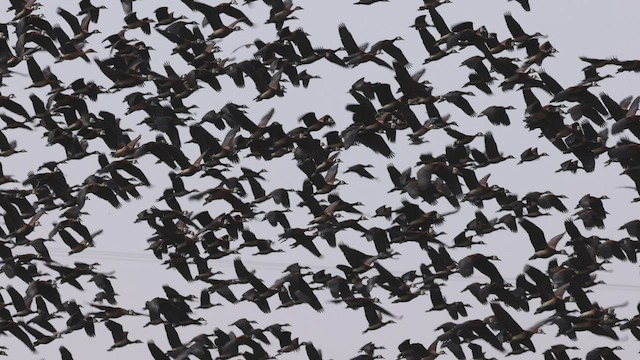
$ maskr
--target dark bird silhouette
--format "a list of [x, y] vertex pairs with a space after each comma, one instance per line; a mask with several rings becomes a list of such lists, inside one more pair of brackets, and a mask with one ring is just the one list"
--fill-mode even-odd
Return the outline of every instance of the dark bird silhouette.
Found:
[[343, 48], [347, 51], [348, 55], [344, 60], [347, 65], [356, 66], [363, 63], [371, 61], [381, 66], [392, 69], [390, 65], [377, 57], [373, 51], [369, 52], [365, 50], [369, 45], [360, 46], [356, 43], [352, 35], [345, 24], [340, 24], [338, 29]]
[[106, 320], [105, 325], [109, 330], [112, 334], [113, 339], [115, 343], [107, 350], [109, 351], [113, 350], [117, 348], [123, 347], [129, 344], [138, 343], [143, 343], [139, 340], [132, 340], [128, 339], [128, 332], [124, 332], [122, 325], [111, 320]]
[[557, 244], [562, 238], [565, 232], [555, 236], [547, 242], [547, 241], [543, 232], [540, 228], [528, 220], [522, 218], [519, 222], [523, 229], [528, 233], [530, 241], [534, 248], [535, 252], [530, 258], [530, 260], [538, 258], [547, 258], [556, 254], [566, 255], [565, 251], [556, 249]]
[[485, 153], [480, 152], [480, 151], [473, 148], [471, 152], [477, 164], [475, 165], [477, 168], [487, 166], [491, 164], [499, 163], [506, 160], [515, 158], [511, 155], [504, 156], [498, 149], [496, 141], [491, 132], [484, 133]]
[[514, 347], [514, 344], [521, 344], [527, 347], [528, 350], [535, 352], [536, 350], [531, 338], [534, 334], [542, 332], [541, 327], [549, 322], [549, 318], [539, 322], [524, 331], [516, 321], [497, 303], [492, 303], [491, 306], [493, 311], [502, 330], [506, 332], [506, 338]]
[[507, 107], [499, 106], [490, 106], [481, 112], [478, 116], [486, 116], [491, 123], [495, 125], [510, 125], [510, 120], [506, 111], [507, 110], [511, 110], [516, 109], [512, 106], [505, 106]]
[[478, 253], [467, 256], [457, 262], [458, 271], [462, 276], [467, 277], [471, 276], [475, 268], [490, 278], [493, 283], [500, 285], [505, 284], [503, 277], [493, 263], [488, 260], [500, 260], [495, 256], [486, 256]]
[[543, 156], [548, 156], [548, 154], [543, 152], [544, 153], [539, 153], [537, 148], [529, 148], [524, 151], [521, 155], [518, 164], [522, 164], [522, 163], [536, 160]]

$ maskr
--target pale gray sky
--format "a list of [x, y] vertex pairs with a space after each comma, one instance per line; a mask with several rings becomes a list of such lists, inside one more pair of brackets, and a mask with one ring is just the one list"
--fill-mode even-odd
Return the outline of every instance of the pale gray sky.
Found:
[[[632, 36], [638, 33], [637, 16], [640, 5], [626, 1], [597, 2], [593, 1], [532, 1], [532, 12], [524, 12], [517, 2], [456, 0], [438, 9], [449, 26], [467, 20], [498, 34], [500, 40], [510, 35], [502, 15], [509, 10], [527, 32], [542, 32], [558, 51], [555, 57], [546, 59], [542, 67], [566, 88], [583, 80], [581, 56], [628, 59], [639, 58]], [[559, 164], [573, 156], [560, 154], [547, 140], [524, 128], [523, 100], [519, 91], [503, 92], [495, 84], [493, 97], [479, 92], [469, 100], [477, 113], [491, 105], [513, 105], [510, 127], [494, 127], [484, 118], [471, 118], [449, 103], [437, 104], [442, 114], [450, 113], [464, 133], [492, 130], [502, 152], [518, 157], [524, 149], [534, 146], [553, 155], [518, 167], [515, 159], [475, 171], [479, 177], [491, 172], [490, 184], [496, 184], [522, 196], [529, 191], [551, 191], [569, 196], [564, 203], [572, 209], [583, 194], [608, 195], [606, 229], [583, 232], [619, 240], [627, 234], [615, 229], [640, 213], [630, 200], [637, 195], [634, 190], [621, 188], [632, 184], [616, 163], [604, 168], [605, 155], [598, 159], [595, 173], [555, 174]], [[428, 345], [441, 333], [433, 329], [450, 318], [444, 313], [423, 312], [432, 306], [426, 295], [406, 304], [391, 304], [379, 288], [374, 295], [381, 297], [383, 306], [401, 318], [396, 324], [362, 335], [367, 326], [363, 312], [345, 309], [343, 304], [325, 303], [325, 311], [317, 314], [304, 305], [263, 314], [251, 303], [228, 304], [216, 294], [211, 299], [226, 305], [193, 314], [207, 318], [207, 325], [177, 329], [184, 342], [199, 333], [211, 333], [213, 329], [232, 330], [228, 324], [242, 317], [257, 320], [261, 327], [274, 323], [290, 322], [292, 334], [322, 349], [325, 359], [344, 359], [354, 357], [361, 346], [370, 341], [386, 346], [385, 358], [395, 358], [398, 344], [406, 338]], [[84, 223], [92, 230], [105, 229], [96, 239], [96, 247], [67, 258], [64, 244], [49, 244], [49, 250], [60, 263], [71, 266], [74, 261], [100, 262], [99, 271], [114, 272], [119, 306], [141, 311], [146, 300], [163, 295], [161, 285], [168, 284], [182, 292], [199, 295], [205, 283], [187, 283], [173, 270], [166, 270], [145, 247], [152, 230], [142, 223], [132, 225], [136, 213], [153, 205], [163, 189], [170, 186], [167, 166], [154, 166], [152, 157], [143, 157], [139, 162], [154, 186], [141, 190], [143, 198], [114, 209], [95, 197], [87, 201]], [[245, 89], [237, 89], [229, 77], [219, 76], [224, 91], [217, 93], [206, 87], [184, 101], [199, 106], [192, 115], [197, 119], [212, 108], [218, 110], [228, 101], [249, 105], [248, 116], [256, 121], [273, 106], [276, 120], [289, 129], [298, 126], [297, 118], [309, 111], [333, 116], [338, 131], [351, 124], [351, 115], [344, 107], [355, 100], [346, 92], [357, 79], [385, 82], [397, 89], [393, 71], [368, 63], [346, 71], [322, 60], [304, 68], [323, 79], [313, 79], [308, 89], [288, 87], [286, 96], [256, 103], [252, 99], [258, 95], [249, 79]], [[396, 43], [412, 63], [411, 72], [420, 70], [427, 54], [416, 31], [409, 27], [421, 12], [415, 11], [422, 2], [397, 0], [359, 7], [345, 0], [294, 1], [305, 9], [295, 12], [298, 19], [287, 23], [292, 29], [303, 26], [314, 46], [332, 48], [341, 46], [337, 25], [345, 22], [358, 44], [401, 36], [405, 40]], [[440, 154], [452, 140], [443, 132], [433, 131], [423, 138], [429, 142], [419, 145], [407, 145], [405, 133], [398, 133], [398, 142], [390, 145], [397, 156], [388, 160], [359, 145], [342, 152], [339, 178], [349, 183], [337, 189], [344, 200], [363, 202], [362, 212], [369, 217], [379, 205], [387, 204], [395, 208], [408, 196], [386, 195], [392, 186], [385, 167], [390, 161], [400, 170], [414, 165], [421, 153]], [[69, 334], [50, 344], [40, 346], [34, 355], [11, 336], [2, 337], [2, 344], [10, 347], [10, 359], [58, 359], [58, 345], [66, 346], [77, 359], [151, 358], [145, 344], [137, 344], [106, 353], [113, 340], [103, 324], [97, 324], [97, 337], [89, 340], [82, 331]], [[319, 260], [300, 247], [289, 250], [290, 241], [274, 245], [288, 252], [264, 257], [251, 256], [252, 250], [240, 252], [244, 263], [268, 284], [278, 278], [286, 265], [295, 262], [338, 274], [335, 264], [346, 263], [342, 254], [319, 239], [315, 241], [324, 257]], [[475, 252], [500, 256], [499, 268], [506, 280], [513, 283], [526, 262], [545, 270], [547, 260], [527, 261], [532, 249], [524, 230], [514, 233], [503, 231], [483, 236], [486, 246], [449, 251], [455, 260]], [[619, 318], [633, 317], [639, 297], [637, 265], [616, 263], [597, 275], [608, 284], [594, 287], [589, 297], [603, 306], [629, 301], [629, 306], [618, 310]], [[2, 159], [4, 172], [21, 180], [46, 160], [63, 160], [65, 151], [59, 146], [46, 147], [39, 127], [32, 132], [17, 130], [4, 132], [29, 152]], [[232, 57], [239, 61], [252, 57], [254, 48], [231, 51], [258, 38], [269, 42], [276, 38], [274, 26], [261, 24], [268, 18], [268, 7], [259, 0], [241, 8], [256, 25], [222, 40], [220, 58]], [[462, 88], [470, 71], [457, 65], [478, 51], [470, 48], [427, 66], [424, 78], [433, 84], [435, 95]], [[268, 169], [265, 191], [279, 187], [300, 189], [303, 177], [290, 156], [268, 162], [241, 159], [242, 166]], [[81, 59], [55, 64], [46, 52], [35, 54], [40, 67], [48, 66], [66, 85], [80, 76], [108, 87], [112, 84], [93, 63], [87, 66]], [[97, 103], [87, 102], [92, 112], [107, 110], [121, 117], [123, 125], [142, 135], [141, 143], [153, 140], [156, 134], [136, 125], [145, 116], [140, 112], [125, 117], [124, 91], [100, 97]], [[137, 29], [126, 33], [154, 47], [151, 67], [163, 75], [162, 63], [168, 60], [179, 73], [189, 69], [178, 55], [168, 56], [172, 45], [157, 32], [147, 36]], [[102, 33], [91, 37], [88, 44], [102, 60], [109, 55], [101, 43], [103, 38], [120, 30], [124, 14], [118, 2], [112, 1], [100, 15], [99, 29]], [[468, 320], [492, 315], [491, 309], [459, 291], [472, 281], [485, 281], [481, 275], [466, 279], [454, 274], [441, 289], [449, 301], [463, 301], [473, 305]], [[23, 90], [30, 82], [25, 64], [18, 65], [12, 77], [3, 79], [2, 95], [15, 94], [18, 102], [32, 113], [28, 95], [32, 92], [46, 100], [46, 89]], [[415, 244], [401, 244], [394, 248], [403, 256], [382, 263], [397, 276], [430, 260]], [[637, 74], [622, 73], [591, 90], [596, 94], [603, 90], [616, 100], [637, 93]], [[162, 326], [142, 328], [146, 318], [120, 320], [132, 339], [153, 340], [162, 349], [169, 349]], [[440, 238], [448, 243], [473, 217], [475, 207], [465, 202], [460, 212], [447, 218], [445, 224], [436, 229], [448, 233]], [[95, 156], [61, 166], [70, 183], [77, 184], [99, 168]], [[63, 299], [76, 299], [86, 313], [96, 286], [88, 282], [84, 294], [67, 285], [60, 286]], [[520, 358], [541, 358], [546, 346], [561, 343], [569, 344], [567, 338], [554, 338], [556, 326], [546, 326], [548, 335], [536, 335], [537, 355], [525, 354]], [[532, 219], [549, 237], [561, 232], [567, 215], [554, 212], [554, 216]], [[573, 356], [582, 356], [596, 346], [615, 346], [606, 339], [581, 332]], [[375, 249], [352, 230], [339, 233], [337, 239], [370, 254]], [[374, 163], [373, 173], [379, 180], [368, 180], [341, 172], [355, 163]], [[624, 351], [619, 356], [632, 359], [640, 348], [629, 332], [618, 331]], [[209, 210], [213, 216], [228, 209], [216, 201], [205, 206], [182, 198], [181, 205], [191, 211]], [[246, 224], [259, 237], [277, 240], [278, 231], [256, 219]], [[227, 278], [234, 278], [233, 256], [209, 263]], [[60, 23], [65, 31], [70, 31], [64, 20], [54, 12], [58, 4], [44, 3], [42, 10], [50, 24]], [[139, 17], [151, 16], [160, 3], [148, 0], [133, 3]], [[312, 217], [296, 206], [289, 218], [293, 227], [305, 227]], [[176, 1], [166, 4], [178, 15], [187, 15], [200, 23], [202, 16]], [[217, 181], [193, 178], [185, 179], [186, 187], [203, 190], [217, 185]], [[57, 211], [43, 216], [36, 236], [46, 236], [57, 216]], [[543, 318], [506, 309], [524, 327]], [[187, 143], [182, 150], [192, 160], [198, 157], [198, 147]], [[450, 211], [450, 205], [443, 200], [437, 206], [421, 205], [424, 210]], [[372, 219], [361, 222], [366, 227], [389, 227], [388, 222]], [[22, 292], [27, 285], [3, 277], [2, 285], [12, 284]], [[483, 211], [490, 218], [495, 215], [496, 203], [490, 202]], [[100, 141], [92, 141], [90, 150], [109, 151]], [[79, 10], [76, 2], [65, 2], [63, 6], [73, 14]], [[428, 117], [422, 108], [413, 108], [421, 122]], [[303, 351], [280, 359], [305, 359]], [[216, 137], [223, 138], [226, 132], [207, 127]], [[480, 341], [490, 356], [503, 357]], [[133, 91], [155, 91], [153, 83]], [[551, 97], [536, 91], [544, 105]], [[5, 13], [0, 21], [9, 22], [14, 14]], [[483, 149], [482, 140], [476, 140], [470, 145]], [[602, 70], [603, 75], [616, 71], [610, 66]], [[524, 51], [502, 55], [524, 57]], [[188, 139], [188, 128], [183, 128], [183, 142]], [[246, 287], [241, 286], [233, 291], [239, 296]], [[259, 208], [272, 209], [270, 201]], [[449, 352], [441, 359], [455, 359]], [[298, 203], [298, 197], [292, 193], [292, 203]], [[239, 177], [239, 167], [230, 173]], [[94, 0], [95, 6], [109, 2]], [[273, 309], [277, 306], [277, 300], [270, 300]], [[275, 354], [274, 345], [265, 349]], [[535, 309], [538, 300], [529, 303]]]

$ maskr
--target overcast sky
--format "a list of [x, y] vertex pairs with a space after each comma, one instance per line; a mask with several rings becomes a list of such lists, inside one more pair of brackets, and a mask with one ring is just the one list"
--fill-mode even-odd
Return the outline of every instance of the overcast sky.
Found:
[[[638, 33], [637, 16], [640, 5], [626, 1], [597, 2], [591, 1], [532, 1], [532, 12], [525, 12], [515, 1], [497, 0], [488, 1], [456, 0], [437, 9], [449, 25], [472, 20], [475, 28], [483, 25], [503, 39], [510, 35], [502, 15], [509, 10], [528, 33], [542, 32], [559, 52], [545, 61], [542, 67], [566, 88], [583, 79], [581, 56], [627, 59], [639, 58], [633, 35]], [[464, 133], [492, 130], [502, 152], [518, 157], [527, 148], [535, 146], [552, 156], [518, 166], [511, 160], [475, 171], [479, 178], [491, 172], [490, 182], [522, 196], [531, 191], [550, 191], [568, 196], [565, 203], [571, 210], [583, 194], [608, 195], [606, 230], [589, 230], [584, 233], [619, 239], [628, 235], [616, 229], [639, 214], [637, 205], [629, 202], [638, 194], [624, 186], [634, 185], [617, 163], [605, 168], [606, 155], [598, 159], [595, 173], [555, 173], [562, 162], [573, 157], [559, 152], [547, 140], [524, 128], [524, 104], [520, 91], [502, 92], [495, 82], [493, 97], [474, 89], [469, 101], [478, 113], [490, 105], [513, 105], [510, 127], [495, 127], [484, 118], [469, 117], [449, 103], [438, 103], [439, 112], [450, 115]], [[55, 260], [70, 266], [75, 261], [100, 262], [99, 272], [114, 272], [118, 306], [142, 311], [145, 301], [163, 294], [161, 286], [166, 283], [186, 294], [199, 295], [205, 283], [187, 283], [172, 269], [167, 270], [146, 248], [152, 229], [141, 223], [133, 224], [135, 214], [151, 206], [167, 207], [155, 201], [169, 185], [168, 167], [147, 156], [138, 161], [154, 186], [140, 189], [144, 197], [114, 209], [95, 197], [87, 201], [84, 223], [92, 230], [104, 229], [96, 239], [96, 247], [70, 257], [64, 244], [50, 243], [49, 248]], [[361, 310], [344, 309], [344, 304], [331, 304], [323, 294], [325, 312], [316, 313], [306, 306], [280, 309], [265, 316], [251, 303], [230, 304], [215, 294], [211, 299], [226, 305], [194, 313], [207, 319], [207, 325], [177, 329], [184, 342], [199, 333], [211, 333], [214, 328], [241, 333], [227, 325], [241, 317], [257, 320], [260, 326], [288, 322], [294, 335], [322, 349], [325, 359], [351, 359], [362, 345], [370, 341], [386, 346], [385, 358], [395, 358], [397, 345], [406, 338], [428, 345], [441, 333], [433, 329], [450, 318], [443, 313], [423, 312], [432, 306], [426, 295], [406, 304], [390, 304], [385, 292], [377, 290], [383, 306], [401, 318], [396, 324], [362, 335], [367, 323]], [[305, 8], [294, 14], [300, 19], [287, 22], [291, 29], [303, 27], [314, 47], [339, 48], [338, 24], [345, 23], [359, 44], [402, 36], [397, 43], [412, 64], [411, 73], [427, 67], [423, 78], [432, 82], [435, 95], [461, 89], [470, 71], [457, 65], [478, 51], [470, 48], [426, 66], [421, 64], [427, 55], [417, 32], [411, 27], [422, 2], [394, 0], [363, 7], [339, 0], [295, 1]], [[337, 124], [333, 130], [342, 130], [351, 123], [351, 114], [344, 108], [355, 101], [347, 92], [358, 78], [389, 83], [396, 92], [395, 72], [370, 63], [345, 70], [323, 61], [305, 67], [309, 73], [323, 77], [312, 81], [308, 89], [287, 86], [286, 96], [256, 103], [252, 99], [259, 94], [248, 79], [245, 89], [238, 89], [229, 78], [221, 75], [222, 93], [206, 87], [185, 100], [185, 105], [198, 105], [192, 116], [199, 120], [208, 110], [218, 110], [228, 101], [249, 105], [248, 116], [256, 122], [271, 108], [275, 108], [274, 119], [290, 130], [298, 125], [297, 118], [310, 111], [333, 116]], [[401, 171], [416, 164], [421, 153], [441, 154], [452, 139], [442, 131], [426, 134], [425, 144], [409, 145], [405, 133], [399, 133], [397, 142], [390, 145], [396, 156], [389, 160], [361, 146], [342, 151], [339, 178], [348, 183], [337, 190], [344, 200], [364, 203], [360, 210], [369, 218], [381, 204], [397, 208], [408, 195], [386, 194], [393, 187], [385, 168], [390, 161]], [[60, 344], [70, 349], [76, 359], [151, 358], [145, 343], [106, 352], [113, 340], [104, 326], [98, 323], [96, 339], [88, 339], [83, 332], [74, 332], [39, 348], [35, 355], [11, 336], [2, 338], [2, 344], [10, 347], [10, 359], [57, 359]], [[288, 252], [266, 257], [251, 256], [252, 250], [240, 252], [243, 262], [268, 284], [280, 277], [283, 269], [293, 261], [339, 275], [335, 265], [347, 263], [342, 254], [319, 239], [315, 241], [325, 257], [318, 259], [300, 247], [289, 250], [290, 241], [273, 245]], [[450, 251], [455, 260], [475, 252], [501, 257], [499, 268], [507, 282], [514, 282], [526, 262], [546, 270], [547, 260], [527, 261], [532, 249], [524, 230], [517, 233], [501, 231], [482, 237], [487, 246]], [[608, 283], [594, 287], [589, 299], [606, 306], [628, 301], [630, 305], [617, 311], [620, 318], [633, 317], [639, 297], [637, 265], [616, 263], [597, 275]], [[17, 130], [4, 133], [29, 152], [2, 159], [5, 174], [13, 175], [21, 181], [44, 161], [64, 159], [64, 151], [60, 146], [45, 147], [42, 127], [31, 132]], [[268, 7], [260, 1], [241, 8], [256, 25], [221, 40], [219, 58], [232, 57], [236, 62], [251, 58], [255, 48], [233, 50], [260, 37], [264, 42], [276, 39], [274, 25], [262, 23], [268, 18]], [[269, 171], [263, 184], [267, 192], [278, 187], [300, 189], [303, 177], [290, 155], [268, 162], [242, 159], [240, 165]], [[145, 87], [102, 95], [97, 103], [89, 103], [90, 112], [109, 111], [122, 118], [122, 124], [142, 136], [141, 144], [153, 140], [156, 133], [136, 124], [146, 116], [140, 112], [125, 116], [124, 96], [131, 91], [156, 91], [152, 83]], [[46, 52], [34, 56], [43, 69], [47, 64], [66, 85], [81, 76], [107, 87], [112, 85], [93, 62], [87, 65], [80, 59], [56, 64]], [[178, 55], [169, 56], [172, 45], [155, 31], [149, 36], [136, 29], [126, 33], [153, 47], [151, 67], [163, 75], [162, 63], [168, 61], [181, 74], [190, 69]], [[490, 309], [460, 290], [471, 282], [485, 280], [481, 275], [466, 279], [454, 274], [441, 289], [449, 301], [463, 301], [472, 305], [468, 319], [483, 318], [492, 314]], [[102, 33], [90, 37], [87, 48], [97, 49], [100, 60], [110, 56], [101, 40], [122, 28], [124, 12], [114, 1], [101, 15], [97, 27]], [[24, 62], [13, 69], [16, 73], [3, 81], [2, 95], [13, 93], [29, 113], [33, 112], [28, 97], [32, 91], [45, 100], [48, 89], [23, 90], [30, 82]], [[403, 255], [382, 263], [397, 276], [430, 260], [415, 244], [401, 244], [393, 247]], [[617, 101], [629, 95], [636, 96], [638, 74], [622, 73], [601, 82], [592, 92], [604, 91]], [[162, 326], [142, 328], [147, 318], [120, 320], [132, 339], [153, 340], [161, 349], [169, 349]], [[474, 216], [475, 207], [467, 203], [436, 230], [447, 232], [440, 238], [448, 244]], [[61, 166], [70, 184], [78, 184], [100, 167], [95, 156]], [[84, 294], [67, 285], [59, 286], [64, 300], [75, 298], [85, 313], [92, 310], [89, 304], [96, 287], [88, 282]], [[550, 237], [563, 231], [566, 215], [554, 211], [554, 216], [532, 219]], [[596, 346], [614, 346], [607, 339], [579, 332], [578, 350], [569, 355], [581, 356]], [[370, 254], [376, 250], [353, 230], [339, 233], [337, 239]], [[548, 325], [548, 335], [535, 335], [539, 358], [548, 345], [570, 341], [565, 338], [554, 338], [556, 327]], [[180, 199], [182, 206], [191, 211], [209, 210], [212, 216], [229, 209], [217, 202], [202, 206], [201, 202]], [[260, 237], [276, 240], [280, 231], [260, 222], [258, 217], [245, 225]], [[371, 171], [378, 180], [366, 180], [342, 171], [357, 163], [376, 165]], [[619, 331], [624, 349], [621, 358], [633, 358], [640, 348], [630, 333]], [[41, 11], [51, 24], [59, 23], [65, 31], [71, 32], [64, 20], [55, 13], [56, 4], [44, 3]], [[232, 264], [234, 255], [209, 263], [226, 278], [235, 277]], [[293, 227], [305, 227], [313, 217], [294, 205], [290, 220]], [[150, 16], [160, 3], [148, 0], [133, 3], [139, 18]], [[202, 17], [176, 0], [167, 5], [177, 14], [201, 22]], [[35, 236], [46, 236], [59, 213], [52, 212], [43, 217]], [[218, 181], [193, 178], [185, 180], [187, 187], [202, 190], [216, 186]], [[544, 318], [507, 309], [523, 327]], [[436, 206], [420, 203], [422, 210], [452, 211], [446, 200]], [[196, 144], [184, 144], [183, 151], [193, 161], [200, 155]], [[361, 222], [366, 227], [389, 227], [389, 222], [373, 219]], [[4, 276], [1, 285], [11, 284], [22, 292], [27, 285]], [[483, 211], [490, 218], [496, 216], [496, 203], [490, 202]], [[110, 152], [100, 141], [92, 141], [89, 149]], [[414, 110], [421, 121], [428, 119], [425, 110], [418, 106]], [[75, 2], [63, 3], [72, 14], [80, 10]], [[213, 135], [223, 139], [226, 132], [207, 126]], [[300, 359], [306, 356], [301, 352], [280, 359]], [[500, 358], [486, 343], [481, 342], [487, 353]], [[14, 13], [5, 13], [0, 21], [9, 23]], [[536, 91], [544, 105], [551, 97]], [[524, 50], [504, 55], [524, 58]], [[183, 142], [189, 138], [187, 127], [181, 130]], [[611, 66], [602, 70], [602, 75], [616, 72]], [[483, 149], [481, 138], [470, 145]], [[239, 166], [231, 170], [230, 175], [240, 176]], [[273, 209], [271, 201], [259, 209]], [[442, 359], [455, 359], [449, 352]], [[292, 204], [300, 199], [292, 193]], [[16, 43], [14, 33], [8, 43]], [[94, 0], [95, 5], [108, 3]]]

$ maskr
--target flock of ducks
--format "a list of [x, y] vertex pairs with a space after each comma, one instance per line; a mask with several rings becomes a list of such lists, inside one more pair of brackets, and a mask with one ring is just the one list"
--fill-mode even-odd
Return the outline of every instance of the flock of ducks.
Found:
[[[336, 48], [322, 48], [301, 28], [289, 28], [305, 10], [287, 0], [206, 3], [190, 0], [158, 8], [147, 18], [136, 1], [121, 1], [125, 14], [120, 32], [103, 36], [110, 55], [90, 56], [101, 22], [115, 21], [102, 16], [105, 7], [83, 0], [75, 10], [66, 2], [54, 19], [43, 16], [42, 4], [34, 0], [11, 0], [12, 20], [0, 25], [0, 74], [3, 79], [28, 71], [31, 90], [48, 89], [47, 95], [29, 95], [30, 105], [11, 96], [8, 86], [1, 97], [0, 157], [6, 158], [27, 151], [17, 145], [14, 134], [41, 133], [53, 152], [63, 148], [64, 159], [34, 165], [34, 171], [19, 180], [0, 171], [0, 205], [4, 222], [0, 228], [3, 287], [0, 296], [0, 334], [16, 338], [31, 350], [77, 331], [93, 338], [97, 327], [105, 327], [114, 337], [108, 352], [137, 342], [124, 327], [127, 317], [145, 317], [147, 326], [164, 327], [171, 348], [162, 348], [150, 339], [146, 344], [153, 359], [269, 359], [303, 348], [309, 360], [323, 359], [313, 341], [299, 339], [289, 324], [275, 323], [265, 326], [243, 317], [232, 324], [239, 332], [217, 328], [184, 341], [177, 331], [182, 327], [203, 325], [206, 318], [192, 315], [216, 306], [211, 297], [220, 297], [231, 310], [237, 302], [251, 302], [265, 314], [296, 305], [320, 312], [332, 302], [365, 314], [364, 334], [403, 320], [388, 309], [394, 303], [431, 300], [427, 312], [446, 311], [452, 319], [429, 332], [397, 344], [398, 359], [429, 360], [444, 354], [459, 359], [487, 359], [484, 352], [532, 358], [531, 352], [542, 352], [547, 360], [571, 359], [581, 349], [586, 360], [619, 359], [617, 347], [579, 348], [560, 344], [541, 350], [535, 335], [556, 326], [558, 342], [566, 344], [587, 332], [617, 341], [622, 336], [640, 339], [640, 314], [626, 320], [616, 316], [616, 306], [603, 307], [589, 297], [601, 282], [596, 276], [612, 262], [627, 261], [635, 264], [640, 246], [640, 220], [607, 219], [606, 196], [585, 195], [576, 202], [545, 189], [520, 196], [490, 182], [485, 170], [508, 160], [514, 167], [549, 155], [565, 158], [557, 172], [592, 173], [601, 159], [618, 164], [640, 193], [640, 134], [639, 97], [614, 100], [605, 93], [593, 94], [593, 87], [613, 75], [599, 75], [605, 69], [620, 73], [640, 71], [640, 61], [585, 58], [584, 81], [564, 87], [540, 66], [557, 52], [543, 34], [526, 32], [509, 12], [503, 16], [510, 34], [498, 34], [469, 22], [450, 24], [440, 14], [445, 0], [423, 0], [412, 28], [424, 47], [425, 68], [457, 52], [470, 56], [460, 65], [471, 70], [464, 88], [475, 87], [480, 93], [519, 91], [524, 99], [524, 127], [547, 139], [555, 149], [551, 155], [530, 146], [515, 160], [499, 151], [498, 140], [491, 132], [464, 133], [464, 119], [451, 120], [439, 111], [450, 103], [469, 117], [486, 117], [490, 126], [522, 126], [513, 119], [515, 106], [491, 106], [478, 113], [467, 99], [475, 92], [456, 90], [440, 94], [422, 78], [424, 71], [409, 72], [411, 64], [400, 46], [400, 36], [362, 46], [344, 23], [335, 30]], [[102, 232], [85, 226], [87, 201], [115, 208], [142, 197], [161, 170], [172, 184], [153, 205], [130, 220], [150, 227], [149, 248], [159, 263], [203, 288], [200, 294], [182, 294], [169, 285], [162, 286], [166, 295], [144, 300], [143, 312], [117, 306], [117, 274], [99, 272], [97, 263], [72, 262], [73, 256], [95, 246], [94, 239]], [[312, 70], [318, 61], [348, 70], [369, 62], [372, 70], [394, 74], [391, 83], [354, 81], [344, 103], [353, 120], [340, 126], [331, 115], [308, 112], [298, 117], [301, 124], [272, 122], [277, 107], [255, 122], [247, 104], [230, 103], [197, 116], [189, 97], [209, 91], [222, 95], [227, 86], [246, 87], [256, 102], [287, 96], [285, 84], [304, 88], [322, 85]], [[394, 141], [421, 145], [431, 136], [451, 137], [451, 146], [419, 155], [416, 166], [403, 170], [389, 163], [385, 192], [401, 194], [398, 205], [381, 205], [370, 218], [364, 215], [366, 203], [348, 201], [339, 194], [346, 173], [375, 182], [370, 163], [355, 164], [344, 169], [339, 164], [352, 147], [367, 148], [375, 157], [414, 156], [410, 152], [394, 153]], [[285, 252], [275, 241], [250, 230], [249, 220], [262, 220], [278, 230], [280, 239], [321, 259], [327, 251], [341, 251], [347, 263], [314, 271], [299, 263], [290, 264], [275, 282], [262, 281], [259, 270], [244, 265], [249, 256]], [[546, 267], [527, 265], [512, 285], [505, 280], [496, 256], [482, 254], [480, 238], [504, 229], [530, 240], [530, 259], [548, 259]], [[265, 8], [263, 20], [275, 34], [272, 41], [257, 40], [243, 47], [255, 50], [251, 59], [217, 58], [229, 36], [256, 25], [245, 13], [246, 5]], [[264, 163], [277, 158], [288, 158], [305, 178], [295, 185], [284, 176], [270, 175], [284, 185], [266, 184], [264, 171], [244, 164]], [[424, 252], [430, 261], [402, 274], [393, 274], [386, 259], [397, 257], [400, 242]], [[475, 207], [475, 217], [449, 238], [436, 228], [462, 207]], [[84, 62], [93, 66], [103, 86], [75, 74], [55, 74], [57, 63]], [[465, 288], [478, 301], [468, 305], [442, 289], [450, 278], [476, 276]], [[97, 160], [98, 169], [75, 185], [62, 170], [85, 158]], [[84, 309], [64, 292], [70, 286], [83, 291], [90, 281], [100, 290]], [[541, 229], [536, 217], [566, 214], [575, 203], [577, 212], [559, 229]], [[356, 354], [340, 356], [354, 360], [383, 358], [378, 350], [392, 345], [367, 343]], [[602, 238], [589, 232], [613, 223], [629, 234], [621, 239]], [[512, 317], [520, 310], [542, 315], [542, 319], [525, 328]], [[47, 246], [52, 243], [68, 245], [69, 258], [52, 258]], [[216, 260], [233, 256], [233, 274], [217, 271]], [[206, 189], [190, 189], [184, 180], [200, 177], [214, 185]], [[466, 308], [485, 306], [491, 316], [471, 320]], [[144, 114], [144, 120], [133, 129], [123, 128], [130, 114]], [[170, 52], [148, 46], [145, 39], [158, 36]], [[488, 204], [499, 206], [499, 218], [491, 219], [482, 212]], [[99, 107], [103, 98], [115, 98], [119, 111]], [[441, 213], [431, 209], [440, 200], [449, 203], [452, 211]], [[40, 223], [58, 213], [54, 226], [41, 233]], [[451, 257], [450, 248], [471, 248], [471, 255]], [[154, 177], [143, 165], [143, 157], [156, 160]], [[62, 360], [71, 360], [73, 349], [59, 347]], [[197, 212], [184, 208], [186, 198], [199, 203]], [[181, 62], [189, 70], [179, 74], [169, 62]], [[626, 135], [612, 145], [608, 133]], [[360, 0], [354, 4], [376, 6], [377, 1]], [[371, 201], [356, 193], [350, 200]], [[291, 226], [307, 216], [305, 226]], [[0, 355], [11, 355], [12, 349], [2, 348]], [[162, 70], [153, 58], [161, 55]], [[505, 56], [509, 50], [522, 59]], [[517, 1], [528, 11], [528, 1]], [[424, 108], [428, 119], [416, 111]]]

